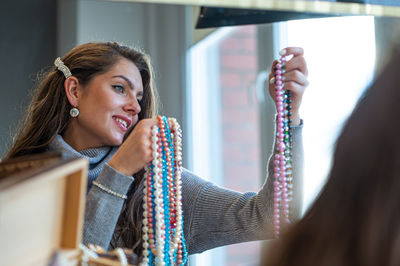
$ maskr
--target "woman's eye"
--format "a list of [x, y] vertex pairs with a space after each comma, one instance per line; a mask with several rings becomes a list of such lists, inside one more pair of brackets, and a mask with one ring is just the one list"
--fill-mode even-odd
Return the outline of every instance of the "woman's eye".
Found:
[[116, 91], [120, 93], [125, 94], [125, 90], [123, 86], [121, 85], [112, 85], [112, 86]]
[[136, 97], [137, 100], [139, 104], [141, 104], [143, 99], [143, 92], [139, 92]]

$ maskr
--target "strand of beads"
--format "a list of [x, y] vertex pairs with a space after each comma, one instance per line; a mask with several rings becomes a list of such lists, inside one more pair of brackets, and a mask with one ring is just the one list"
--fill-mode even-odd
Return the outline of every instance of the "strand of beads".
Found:
[[174, 167], [178, 169], [175, 173], [176, 173], [176, 178], [175, 187], [171, 187], [176, 194], [175, 209], [173, 211], [173, 215], [172, 224], [175, 230], [175, 236], [172, 242], [172, 248], [173, 250], [177, 249], [177, 261], [179, 266], [182, 263], [187, 260], [187, 251], [183, 235], [183, 231], [182, 198], [182, 183], [181, 179], [182, 165], [182, 138], [180, 126], [174, 118], [170, 118], [172, 125], [172, 139], [174, 139], [175, 155], [175, 163]]
[[284, 91], [283, 87], [284, 85], [282, 75], [285, 71], [286, 56], [282, 56], [275, 67], [275, 81], [276, 95], [277, 117], [277, 150], [274, 156], [274, 217], [273, 221], [274, 227], [274, 236], [277, 240], [280, 234], [281, 210], [283, 213], [283, 219], [285, 223], [290, 223], [289, 217], [290, 209], [289, 211], [290, 205], [292, 190], [291, 158], [291, 95], [289, 90]]
[[[290, 222], [290, 216], [289, 218], [290, 210], [290, 202], [292, 201], [293, 189], [293, 185], [292, 180], [293, 182], [292, 171], [292, 151], [291, 153], [292, 145], [292, 121], [291, 117], [292, 115], [291, 108], [292, 110], [291, 101], [292, 103], [291, 96], [291, 90], [285, 90], [284, 97], [284, 108], [285, 112], [284, 127], [284, 138], [285, 148], [286, 170], [286, 185], [287, 191], [285, 192], [284, 205], [284, 219], [287, 224], [291, 223]], [[285, 57], [283, 57], [282, 62], [286, 62]]]
[[185, 265], [188, 256], [183, 231], [182, 196], [181, 190], [182, 186], [181, 176], [182, 168], [182, 138], [180, 126], [175, 119], [157, 116], [159, 125], [152, 128], [152, 139], [153, 161], [146, 167], [143, 205], [143, 257], [141, 265]]

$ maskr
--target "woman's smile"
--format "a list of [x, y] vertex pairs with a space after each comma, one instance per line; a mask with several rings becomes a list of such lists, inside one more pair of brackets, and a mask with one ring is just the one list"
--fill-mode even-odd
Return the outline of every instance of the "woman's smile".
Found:
[[132, 122], [129, 118], [125, 116], [116, 115], [112, 117], [115, 122], [119, 128], [121, 128], [124, 132], [128, 131], [128, 129], [130, 126]]

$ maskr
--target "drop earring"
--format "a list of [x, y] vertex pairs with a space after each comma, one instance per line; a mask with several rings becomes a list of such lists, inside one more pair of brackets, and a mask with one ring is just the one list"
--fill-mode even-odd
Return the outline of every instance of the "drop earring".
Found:
[[79, 114], [79, 110], [75, 107], [74, 107], [70, 109], [70, 116], [74, 118], [78, 116]]

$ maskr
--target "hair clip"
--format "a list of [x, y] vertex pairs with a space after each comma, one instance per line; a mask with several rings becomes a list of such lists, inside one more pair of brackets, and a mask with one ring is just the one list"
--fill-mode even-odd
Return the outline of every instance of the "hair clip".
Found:
[[64, 64], [60, 57], [59, 57], [54, 61], [54, 65], [58, 68], [57, 69], [64, 73], [65, 78], [67, 78], [71, 76], [72, 76], [72, 75], [68, 67], [64, 65]]

